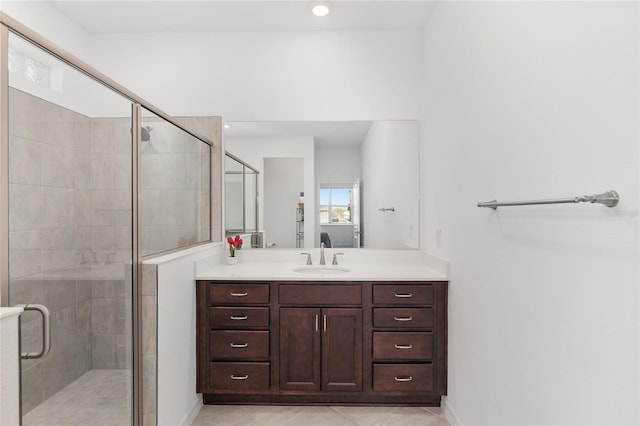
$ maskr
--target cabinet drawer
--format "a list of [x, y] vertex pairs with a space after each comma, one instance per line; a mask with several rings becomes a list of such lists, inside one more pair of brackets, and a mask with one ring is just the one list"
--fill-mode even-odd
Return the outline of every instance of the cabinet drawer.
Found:
[[209, 311], [210, 313], [210, 325], [214, 328], [240, 328], [265, 327], [269, 326], [269, 307], [211, 307]]
[[433, 364], [373, 364], [373, 391], [426, 392], [433, 391]]
[[376, 360], [419, 360], [428, 361], [433, 359], [433, 333], [429, 332], [373, 332], [373, 358]]
[[362, 291], [360, 285], [323, 285], [319, 284], [301, 285], [293, 285], [279, 284], [279, 300], [280, 304], [334, 305], [359, 305], [362, 301]]
[[417, 329], [432, 328], [434, 325], [434, 314], [432, 308], [373, 308], [373, 323], [374, 327], [387, 328], [410, 329]]
[[269, 303], [269, 284], [241, 284], [213, 284], [209, 285], [209, 295], [211, 303], [220, 304], [265, 304]]
[[266, 362], [262, 363], [253, 363], [249, 362], [245, 363], [235, 362], [212, 362], [210, 365], [210, 380], [211, 388], [215, 391], [225, 391], [241, 393], [259, 391], [267, 391], [269, 388], [270, 364]]
[[269, 358], [269, 331], [211, 331], [209, 341], [209, 351], [211, 359], [244, 359], [265, 358]]
[[419, 285], [397, 285], [373, 285], [373, 304], [380, 304], [403, 305], [432, 305], [434, 300], [433, 291], [433, 286], [429, 284]]

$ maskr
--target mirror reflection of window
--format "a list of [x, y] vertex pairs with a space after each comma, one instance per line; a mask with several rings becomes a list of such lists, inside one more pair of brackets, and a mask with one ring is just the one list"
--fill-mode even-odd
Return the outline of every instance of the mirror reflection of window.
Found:
[[352, 203], [352, 187], [347, 187], [320, 188], [320, 224], [335, 224], [339, 223], [350, 224], [352, 223], [351, 217]]

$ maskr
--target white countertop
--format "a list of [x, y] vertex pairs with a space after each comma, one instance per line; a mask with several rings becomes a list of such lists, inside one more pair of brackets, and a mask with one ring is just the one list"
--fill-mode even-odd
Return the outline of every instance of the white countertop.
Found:
[[[246, 280], [313, 281], [447, 281], [447, 275], [424, 262], [420, 252], [398, 251], [393, 252], [373, 251], [365, 252], [361, 249], [357, 251], [328, 249], [324, 252], [327, 265], [318, 265], [319, 249], [311, 250], [314, 263], [313, 268], [319, 272], [307, 273], [296, 272], [295, 268], [305, 268], [306, 257], [300, 255], [300, 250], [285, 250], [279, 251], [268, 249], [241, 252], [238, 265], [227, 265], [224, 261], [224, 255], [220, 253], [220, 259], [215, 262], [208, 262], [198, 265], [196, 279], [217, 280]], [[339, 256], [339, 267], [349, 268], [349, 272], [332, 272], [331, 260], [334, 252], [345, 252], [344, 256]]]

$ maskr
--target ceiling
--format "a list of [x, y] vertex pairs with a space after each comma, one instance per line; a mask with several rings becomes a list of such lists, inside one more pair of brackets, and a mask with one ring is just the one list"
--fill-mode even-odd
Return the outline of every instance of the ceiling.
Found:
[[274, 1], [255, 1], [235, 0], [231, 1], [191, 0], [158, 1], [152, 0], [109, 1], [99, 0], [78, 0], [68, 1], [48, 0], [49, 4], [89, 33], [138, 32], [201, 32], [224, 31], [290, 31], [323, 30], [420, 30], [424, 27], [433, 2], [426, 0], [400, 1], [333, 0], [331, 13], [323, 19], [310, 14], [310, 1], [302, 0]]
[[371, 121], [313, 122], [301, 122], [226, 122], [230, 127], [224, 130], [225, 137], [262, 137], [313, 136], [316, 147], [359, 147], [364, 139], [371, 126]]

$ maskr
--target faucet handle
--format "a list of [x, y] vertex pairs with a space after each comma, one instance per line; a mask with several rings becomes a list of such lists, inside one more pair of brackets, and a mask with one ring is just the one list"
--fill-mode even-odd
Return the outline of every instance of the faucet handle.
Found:
[[304, 252], [299, 254], [304, 255], [308, 256], [307, 257], [306, 265], [312, 265], [311, 254], [309, 253]]
[[344, 253], [334, 253], [333, 256], [332, 265], [338, 265], [337, 256], [340, 255], [344, 255]]

